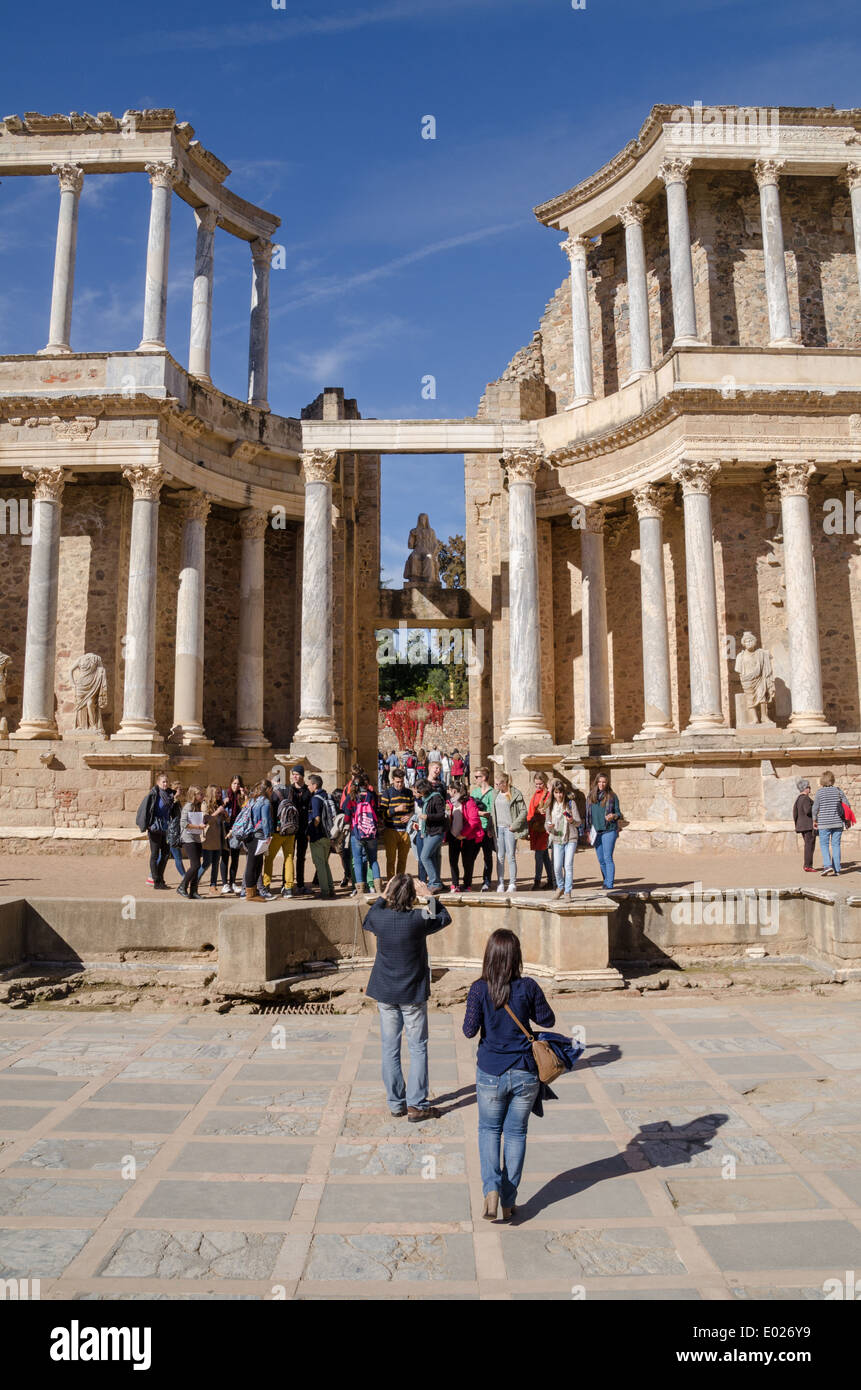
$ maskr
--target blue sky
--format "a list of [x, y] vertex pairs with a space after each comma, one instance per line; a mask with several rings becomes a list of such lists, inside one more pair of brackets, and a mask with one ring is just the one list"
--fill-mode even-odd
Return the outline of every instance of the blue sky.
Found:
[[[539, 227], [530, 209], [591, 173], [634, 136], [654, 102], [856, 105], [861, 61], [857, 0], [831, 0], [828, 6], [743, 0], [592, 0], [576, 11], [569, 0], [319, 0], [235, 0], [193, 5], [152, 0], [144, 7], [89, 0], [81, 7], [45, 0], [36, 7], [6, 6], [0, 62], [4, 113], [89, 111], [168, 106], [232, 169], [229, 187], [282, 216], [287, 267], [273, 273], [270, 396], [273, 410], [293, 416], [326, 385], [343, 385], [366, 417], [470, 416], [484, 388], [530, 337], [566, 270], [556, 234]], [[149, 188], [143, 174], [86, 180], [80, 216], [73, 346], [92, 350], [134, 347], [140, 336]], [[0, 190], [0, 352], [34, 351], [46, 343], [58, 194], [53, 179], [5, 179]], [[462, 462], [458, 459], [397, 459], [384, 462], [383, 568], [399, 582], [408, 528], [425, 509], [441, 537], [463, 528]], [[244, 395], [250, 267], [246, 246], [219, 232], [216, 242], [213, 377], [222, 390]], [[167, 346], [186, 363], [194, 233], [192, 211], [174, 199]], [[436, 140], [420, 138], [425, 115], [436, 118]], [[436, 377], [436, 400], [422, 399], [422, 378]]]

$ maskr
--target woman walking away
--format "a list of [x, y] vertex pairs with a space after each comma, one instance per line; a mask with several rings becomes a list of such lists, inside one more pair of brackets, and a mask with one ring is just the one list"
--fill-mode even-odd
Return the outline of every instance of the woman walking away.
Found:
[[835, 776], [830, 770], [822, 773], [812, 809], [813, 827], [818, 833], [823, 863], [822, 876], [839, 876], [841, 869], [841, 837], [846, 824], [843, 809], [844, 802], [848, 805], [847, 799], [835, 783]]
[[545, 821], [550, 808], [550, 796], [547, 776], [539, 771], [533, 778], [534, 791], [529, 803], [527, 818], [530, 846], [535, 856], [535, 866], [533, 890], [538, 891], [541, 887], [542, 868], [546, 871], [547, 885], [550, 889], [556, 886], [549, 848], [549, 841]]
[[[447, 806], [449, 859], [453, 893], [471, 892], [474, 867], [483, 835], [480, 812], [477, 803], [469, 796], [465, 781], [453, 780], [450, 785]], [[463, 889], [460, 885], [460, 871], [461, 859], [463, 866]]]
[[803, 868], [805, 872], [813, 872], [813, 860], [815, 848], [815, 835], [812, 812], [813, 808], [813, 802], [810, 795], [810, 782], [806, 778], [797, 780], [797, 787], [799, 794], [793, 806], [793, 818], [796, 832], [802, 836], [804, 849]]
[[501, 1199], [503, 1221], [512, 1218], [524, 1163], [529, 1115], [538, 1096], [540, 1083], [529, 1039], [515, 1021], [528, 1030], [531, 1020], [543, 1027], [552, 1027], [556, 1019], [538, 983], [530, 977], [523, 977], [520, 941], [512, 931], [501, 929], [490, 934], [484, 954], [481, 977], [469, 990], [463, 1027], [464, 1036], [471, 1038], [480, 1032], [476, 1076], [481, 1177], [485, 1202], [483, 1218], [495, 1221]]
[[496, 784], [496, 792], [493, 802], [493, 826], [497, 849], [498, 894], [505, 892], [505, 866], [508, 861], [509, 883], [507, 892], [516, 893], [516, 842], [526, 829], [527, 819], [527, 810], [522, 794], [512, 785], [508, 774], [499, 774]]
[[555, 778], [550, 785], [551, 801], [546, 820], [549, 842], [552, 849], [556, 888], [555, 897], [570, 900], [573, 886], [573, 863], [582, 822], [574, 797], [568, 795], [562, 782]]
[[208, 785], [204, 797], [205, 827], [202, 839], [202, 862], [199, 874], [199, 882], [202, 881], [207, 868], [211, 869], [209, 892], [211, 896], [218, 893], [218, 883], [219, 867], [222, 863], [222, 852], [224, 840], [224, 825], [227, 813], [222, 801], [220, 789], [213, 785]]
[[603, 887], [607, 890], [613, 889], [615, 876], [614, 852], [618, 834], [618, 829], [621, 813], [618, 800], [605, 774], [599, 773], [595, 778], [587, 800], [587, 824], [590, 830], [590, 840], [594, 845], [603, 877]]
[[188, 858], [189, 866], [177, 891], [180, 896], [199, 900], [198, 880], [202, 857], [202, 839], [205, 827], [201, 788], [189, 786], [186, 801], [182, 809], [180, 822], [181, 832], [181, 841]]
[[266, 779], [255, 786], [251, 794], [251, 833], [246, 840], [247, 861], [244, 875], [242, 896], [248, 901], [255, 901], [262, 898], [268, 900], [272, 895], [264, 887], [261, 892], [258, 887], [261, 878], [266, 851], [273, 833], [274, 823], [271, 800], [273, 786], [270, 780]]
[[226, 814], [224, 824], [224, 846], [222, 850], [222, 894], [238, 894], [242, 891], [236, 885], [238, 867], [242, 846], [232, 838], [232, 830], [237, 817], [247, 801], [247, 794], [242, 777], [237, 774], [231, 780], [230, 787], [222, 792], [222, 796]]

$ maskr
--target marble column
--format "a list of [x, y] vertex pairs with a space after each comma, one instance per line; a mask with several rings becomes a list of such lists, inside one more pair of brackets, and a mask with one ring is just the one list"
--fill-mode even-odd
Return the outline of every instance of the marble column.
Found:
[[854, 162], [847, 165], [845, 176], [850, 196], [859, 284], [859, 292], [861, 292], [861, 163]]
[[302, 463], [305, 486], [305, 502], [302, 559], [301, 676], [300, 721], [293, 742], [339, 742], [334, 713], [333, 652], [332, 485], [336, 474], [337, 452], [314, 450], [303, 454]]
[[778, 178], [784, 162], [780, 160], [767, 159], [755, 162], [754, 174], [759, 190], [770, 338], [770, 346], [794, 346], [793, 342], [787, 281]]
[[143, 331], [139, 349], [165, 349], [165, 337], [172, 192], [178, 175], [177, 167], [173, 161], [149, 163], [145, 167], [151, 182], [151, 204], [147, 255]]
[[174, 704], [172, 737], [183, 744], [199, 743], [205, 740], [203, 721], [204, 634], [205, 608], [205, 548], [206, 520], [212, 503], [199, 491], [194, 490], [180, 498], [183, 526], [177, 608], [174, 677]]
[[721, 707], [721, 670], [710, 494], [713, 481], [720, 468], [714, 461], [698, 462], [683, 460], [672, 472], [673, 481], [681, 485], [683, 493], [691, 709], [689, 726], [682, 732], [688, 735], [722, 732], [726, 729]]
[[52, 165], [52, 172], [58, 175], [60, 194], [60, 203], [55, 253], [49, 335], [49, 341], [42, 354], [71, 353], [70, 338], [73, 298], [79, 201], [84, 179], [83, 170], [75, 165]]
[[632, 494], [639, 521], [644, 707], [644, 722], [642, 731], [634, 737], [641, 739], [657, 738], [673, 732], [669, 642], [662, 532], [663, 514], [668, 500], [665, 490], [653, 484], [647, 484]]
[[780, 492], [786, 592], [786, 610], [792, 711], [788, 728], [800, 732], [835, 732], [834, 727], [828, 725], [824, 714], [815, 574], [808, 493], [809, 480], [816, 467], [811, 462], [778, 462], [776, 480]]
[[657, 172], [666, 187], [672, 301], [674, 325], [674, 346], [697, 345], [701, 341], [698, 337], [691, 251], [691, 241], [687, 197], [687, 180], [692, 160], [674, 157], [664, 160]]
[[22, 719], [13, 737], [24, 739], [47, 739], [59, 737], [54, 710], [54, 699], [61, 507], [64, 485], [69, 479], [60, 467], [36, 467], [22, 470], [24, 478], [34, 483], [34, 490], [22, 702]]
[[573, 374], [573, 398], [568, 408], [574, 408], [589, 403], [594, 397], [587, 258], [592, 242], [587, 236], [569, 236], [560, 245], [569, 257], [572, 314]]
[[634, 381], [651, 370], [652, 362], [647, 281], [643, 225], [649, 209], [643, 203], [631, 202], [620, 209], [619, 215], [625, 230], [630, 346], [630, 373], [627, 381]]
[[191, 314], [189, 360], [189, 374], [207, 384], [211, 383], [210, 371], [214, 258], [214, 238], [217, 216], [213, 208], [204, 207], [195, 210], [197, 233]]
[[155, 684], [155, 646], [157, 603], [159, 498], [165, 475], [160, 466], [131, 466], [122, 471], [133, 492], [129, 563], [126, 625], [123, 640], [124, 674], [123, 718], [113, 739], [122, 740], [151, 740], [158, 737], [154, 714]]
[[524, 450], [504, 454], [502, 461], [506, 476], [509, 496], [508, 519], [509, 541], [509, 652], [510, 686], [509, 715], [502, 738], [509, 739], [551, 738], [542, 715], [536, 503], [535, 499], [537, 475], [543, 463], [543, 456], [539, 451]]
[[583, 507], [584, 520], [581, 531], [582, 619], [582, 640], [584, 671], [584, 736], [588, 741], [607, 742], [612, 738], [612, 718], [610, 700], [604, 540], [605, 510], [598, 504]]
[[264, 540], [268, 524], [268, 513], [248, 509], [239, 516], [239, 525], [242, 542], [240, 572], [239, 635], [237, 646], [236, 736], [233, 741], [236, 745], [253, 748], [265, 748], [271, 746], [263, 733], [264, 705], [264, 617], [265, 559]]
[[271, 261], [273, 250], [272, 242], [258, 237], [251, 244], [253, 270], [249, 342], [248, 401], [251, 405], [269, 410], [268, 395], [269, 306]]

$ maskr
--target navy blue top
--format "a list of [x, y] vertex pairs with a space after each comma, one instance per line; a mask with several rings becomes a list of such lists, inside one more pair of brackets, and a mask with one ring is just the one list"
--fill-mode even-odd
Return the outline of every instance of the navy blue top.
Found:
[[[530, 1041], [517, 1026], [504, 1007], [498, 1009], [492, 1004], [485, 980], [479, 979], [471, 986], [467, 999], [463, 1030], [466, 1037], [472, 1038], [480, 1031], [481, 1035], [477, 1055], [477, 1065], [483, 1071], [497, 1076], [512, 1068], [537, 1072]], [[521, 977], [511, 982], [509, 1005], [517, 1017], [529, 1029], [531, 1020], [543, 1027], [553, 1027], [556, 1018], [537, 982], [529, 977]]]
[[451, 922], [451, 916], [437, 899], [429, 899], [427, 904], [408, 911], [399, 911], [389, 907], [380, 896], [366, 914], [362, 927], [377, 937], [377, 950], [366, 991], [369, 997], [380, 1003], [407, 1005], [424, 1003], [430, 996], [430, 970], [426, 937], [441, 930]]

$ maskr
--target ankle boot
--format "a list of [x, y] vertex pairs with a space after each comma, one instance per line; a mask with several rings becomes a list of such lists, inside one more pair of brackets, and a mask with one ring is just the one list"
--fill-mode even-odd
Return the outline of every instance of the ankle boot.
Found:
[[482, 1214], [484, 1219], [495, 1221], [498, 1215], [499, 1197], [498, 1192], [491, 1192], [485, 1196], [484, 1210]]
[[379, 896], [382, 892], [381, 879], [378, 877], [373, 880], [374, 886], [374, 890]]
[[515, 1206], [502, 1207], [502, 1217], [503, 1221], [508, 1221], [512, 1220], [516, 1210]]
[[245, 899], [247, 901], [252, 901], [259, 900], [259, 894], [256, 886], [246, 888]]

